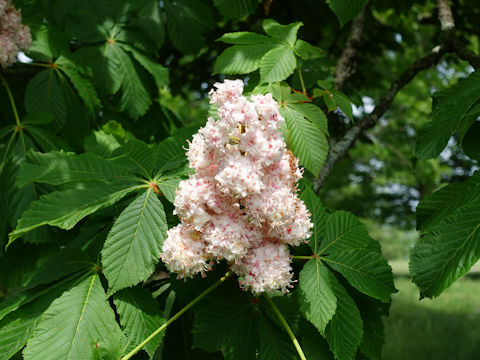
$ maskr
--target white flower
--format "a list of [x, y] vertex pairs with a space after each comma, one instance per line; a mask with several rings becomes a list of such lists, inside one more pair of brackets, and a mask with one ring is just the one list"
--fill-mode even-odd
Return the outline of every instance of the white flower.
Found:
[[298, 161], [287, 148], [279, 130], [279, 124], [284, 121], [279, 112], [279, 107], [270, 94], [253, 96], [248, 99], [243, 96], [243, 82], [238, 80], [215, 84], [216, 89], [209, 92], [211, 102], [218, 105], [219, 122], [210, 117], [205, 126], [194, 135], [187, 152], [190, 167], [195, 170], [195, 174], [180, 183], [174, 205], [182, 223], [169, 231], [163, 247], [162, 258], [170, 270], [178, 273], [180, 277], [187, 277], [210, 270], [213, 261], [226, 260], [241, 278], [241, 288], [257, 293], [279, 289], [285, 292], [291, 286], [292, 272], [287, 244], [294, 246], [306, 241], [311, 235], [310, 215], [305, 205], [297, 196], [295, 184], [302, 174]]

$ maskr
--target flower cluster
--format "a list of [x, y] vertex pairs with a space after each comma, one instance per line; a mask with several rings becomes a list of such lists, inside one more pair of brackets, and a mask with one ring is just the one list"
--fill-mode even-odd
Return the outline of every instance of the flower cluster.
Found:
[[190, 166], [196, 173], [180, 183], [175, 202], [175, 214], [179, 215], [181, 223], [168, 231], [168, 238], [164, 241], [162, 259], [171, 271], [178, 273], [179, 277], [192, 277], [198, 273], [202, 274], [211, 269], [215, 261], [225, 260], [230, 263], [232, 269], [239, 277], [241, 287], [254, 293], [280, 289], [285, 292], [291, 287], [292, 277], [291, 258], [287, 245], [296, 246], [308, 239], [313, 225], [310, 221], [310, 215], [304, 203], [297, 197], [295, 184], [303, 175], [298, 166], [298, 161], [287, 148], [278, 127], [284, 120], [279, 113], [278, 105], [270, 94], [252, 96], [248, 100], [243, 94], [243, 82], [239, 80], [215, 84], [216, 89], [210, 92], [210, 103], [218, 105], [218, 122], [210, 117], [205, 126], [194, 135], [187, 152]]
[[19, 51], [29, 48], [31, 44], [31, 35], [28, 26], [22, 24], [20, 11], [14, 8], [14, 6], [10, 4], [9, 0], [0, 0], [0, 67], [4, 68], [11, 64], [15, 59], [16, 56]]

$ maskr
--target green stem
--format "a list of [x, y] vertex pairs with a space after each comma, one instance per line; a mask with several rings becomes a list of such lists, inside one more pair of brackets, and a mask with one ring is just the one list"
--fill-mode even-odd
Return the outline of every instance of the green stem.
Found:
[[26, 153], [26, 146], [24, 137], [20, 120], [14, 100], [12, 93], [8, 84], [2, 74], [0, 74], [0, 78], [2, 81], [3, 85], [4, 85], [8, 95], [17, 126], [16, 131], [20, 133], [21, 140], [24, 152], [25, 155]]
[[307, 93], [305, 85], [302, 74], [300, 67], [297, 67], [297, 71], [298, 71], [299, 78], [301, 85], [303, 94], [306, 95], [307, 95]]
[[279, 320], [282, 325], [289, 336], [301, 360], [306, 360], [306, 358], [300, 345], [294, 334], [283, 315], [282, 315], [280, 311], [273, 301], [271, 299], [267, 293], [263, 293], [267, 301], [275, 313]]
[[139, 351], [150, 341], [157, 335], [160, 333], [172, 323], [202, 299], [208, 294], [220, 285], [226, 280], [233, 275], [233, 271], [228, 271], [223, 277], [219, 279], [205, 290], [173, 316], [166, 322], [156, 330], [135, 348], [129, 353], [124, 357], [121, 358], [121, 360], [128, 360]]
[[309, 260], [315, 257], [312, 255], [310, 256], [292, 256], [292, 259], [307, 260]]
[[0, 78], [2, 81], [6, 89], [12, 108], [17, 126], [21, 126], [20, 120], [18, 114], [13, 97], [13, 96], [7, 82], [6, 81], [2, 74], [0, 74]]

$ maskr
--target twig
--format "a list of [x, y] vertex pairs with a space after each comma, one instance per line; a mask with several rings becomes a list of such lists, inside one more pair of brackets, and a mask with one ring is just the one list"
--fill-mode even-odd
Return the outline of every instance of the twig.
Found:
[[295, 348], [301, 360], [306, 360], [306, 358], [302, 349], [299, 343], [290, 327], [288, 323], [278, 308], [267, 293], [264, 294], [264, 295], [267, 301], [274, 312], [287, 333]]
[[357, 17], [353, 20], [350, 31], [341, 55], [338, 60], [335, 69], [335, 86], [338, 90], [342, 89], [345, 82], [355, 71], [356, 65], [356, 58], [357, 52], [360, 46], [365, 20], [365, 13], [370, 1], [367, 1], [364, 7]]
[[449, 52], [455, 52], [461, 59], [469, 62], [471, 66], [476, 69], [480, 69], [480, 56], [475, 54], [474, 52], [466, 48], [465, 46], [455, 34], [455, 24], [451, 8], [449, 4], [449, 0], [437, 0], [438, 13], [438, 17], [440, 22], [441, 28], [444, 38], [444, 43], [447, 47]]
[[324, 182], [331, 172], [335, 163], [346, 154], [363, 131], [374, 126], [380, 118], [388, 109], [397, 93], [406, 85], [421, 71], [427, 69], [438, 62], [446, 51], [445, 47], [441, 46], [437, 46], [427, 55], [417, 60], [392, 83], [390, 87], [382, 96], [372, 112], [361, 119], [347, 131], [343, 138], [336, 142], [330, 147], [325, 164], [314, 181], [314, 191], [318, 192]]
[[225, 275], [210, 286], [194, 299], [190, 302], [161, 326], [150, 335], [135, 348], [125, 356], [120, 359], [123, 360], [128, 360], [144, 347], [147, 343], [151, 341], [152, 339], [163, 331], [172, 323], [202, 299], [208, 294], [220, 285], [226, 280], [234, 274], [230, 271], [225, 274]]

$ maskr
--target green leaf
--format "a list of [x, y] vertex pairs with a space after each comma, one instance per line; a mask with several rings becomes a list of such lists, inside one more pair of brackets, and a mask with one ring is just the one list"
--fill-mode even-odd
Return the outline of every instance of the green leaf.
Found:
[[144, 67], [153, 77], [158, 88], [161, 89], [165, 87], [169, 84], [169, 73], [167, 69], [159, 63], [153, 60], [139, 51], [133, 47], [125, 44], [123, 48], [130, 52], [138, 63]]
[[77, 155], [73, 153], [67, 153], [62, 151], [45, 153], [30, 151], [27, 155], [26, 159], [22, 164], [16, 182], [19, 187], [35, 182], [57, 185], [73, 182], [92, 181], [99, 181], [106, 182], [125, 177], [125, 169], [110, 162], [94, 154], [88, 153]]
[[177, 49], [186, 54], [193, 54], [198, 53], [205, 43], [205, 34], [214, 27], [215, 22], [209, 6], [199, 1], [179, 0], [175, 1], [168, 1], [164, 2], [167, 21], [167, 28], [169, 36], [173, 44]]
[[[35, 113], [29, 113], [23, 118], [22, 123], [23, 124], [42, 125], [50, 123], [53, 121], [53, 115], [50, 113], [37, 112]], [[1, 140], [1, 135], [0, 138]]]
[[367, 0], [327, 0], [327, 3], [332, 10], [335, 14], [340, 24], [340, 27], [342, 27], [348, 22], [356, 17], [360, 12], [363, 8]]
[[328, 129], [328, 122], [327, 118], [321, 109], [317, 106], [313, 104], [309, 103], [289, 103], [288, 106], [300, 113], [318, 127], [325, 135], [329, 136]]
[[272, 19], [264, 19], [262, 26], [265, 32], [269, 35], [283, 42], [291, 47], [294, 46], [299, 28], [304, 25], [300, 22], [297, 22], [286, 25], [282, 25]]
[[307, 42], [300, 39], [297, 39], [294, 48], [295, 54], [304, 60], [308, 60], [312, 58], [320, 56], [325, 54], [325, 52], [321, 49], [317, 47], [312, 45]]
[[[151, 293], [147, 289], [140, 287], [125, 289], [115, 294], [114, 301], [117, 311], [120, 316], [120, 321], [123, 330], [129, 339], [133, 340], [137, 346], [166, 321], [160, 315], [160, 310], [157, 303], [152, 297]], [[164, 335], [164, 331], [156, 336], [147, 343], [143, 349], [148, 353], [152, 358]]]
[[305, 355], [308, 360], [333, 360], [334, 358], [332, 353], [330, 352], [328, 344], [313, 325], [305, 320], [300, 324], [299, 330], [300, 334], [300, 344], [303, 350]]
[[122, 94], [120, 102], [121, 103], [120, 110], [125, 111], [134, 119], [137, 119], [146, 113], [152, 102], [150, 96], [141, 81], [131, 59], [120, 46], [113, 46], [112, 50], [118, 60], [119, 68], [124, 77], [122, 84]]
[[383, 256], [377, 252], [369, 251], [365, 249], [354, 249], [341, 252], [333, 252], [327, 257], [321, 257], [329, 266], [343, 275], [349, 282], [353, 286], [365, 294], [385, 302], [389, 302], [391, 293], [395, 292], [392, 270]]
[[151, 146], [139, 140], [132, 138], [125, 142], [122, 146], [115, 149], [111, 156], [116, 158], [111, 160], [119, 166], [129, 168], [131, 172], [141, 174], [146, 178], [150, 178], [154, 167], [155, 153]]
[[313, 174], [318, 174], [325, 161], [328, 150], [328, 144], [324, 134], [323, 134], [319, 128], [304, 118], [302, 114], [294, 110], [287, 107], [281, 107], [280, 110], [281, 114], [285, 118], [288, 129], [289, 135], [287, 139], [287, 143], [295, 155], [295, 156], [299, 157], [301, 165]]
[[469, 203], [477, 202], [480, 197], [480, 172], [476, 171], [466, 182], [450, 184], [436, 191], [422, 200], [417, 207], [416, 213], [417, 221], [417, 228], [426, 231], [430, 231], [432, 227], [439, 223], [459, 207]]
[[332, 95], [334, 100], [338, 106], [347, 117], [351, 120], [353, 120], [353, 113], [352, 108], [351, 101], [346, 95], [339, 91], [335, 89], [331, 89], [328, 91], [330, 91]]
[[480, 70], [477, 70], [461, 81], [447, 89], [438, 92], [433, 95], [433, 103], [431, 116], [432, 121], [424, 125], [420, 130], [417, 140], [416, 155], [420, 158], [427, 159], [437, 157], [447, 144], [450, 138], [461, 126], [462, 122], [469, 110], [479, 98], [480, 90]]
[[3, 359], [8, 359], [23, 348], [33, 333], [36, 326], [41, 315], [48, 307], [54, 299], [60, 296], [63, 292], [71, 287], [75, 278], [70, 280], [56, 284], [52, 286], [38, 298], [21, 307], [17, 310], [9, 314], [0, 321], [0, 353]]
[[91, 82], [87, 78], [81, 74], [81, 69], [75, 63], [68, 59], [62, 56], [56, 60], [55, 64], [57, 64], [60, 70], [63, 71], [73, 85], [79, 95], [90, 112], [93, 114], [96, 108], [100, 108], [101, 104], [95, 89]]
[[28, 113], [40, 112], [47, 113], [51, 113], [54, 117], [55, 124], [59, 129], [65, 122], [66, 112], [65, 97], [57, 72], [53, 69], [47, 69], [41, 71], [30, 80], [27, 86], [25, 94], [25, 106]]
[[101, 93], [105, 95], [111, 95], [116, 93], [122, 85], [125, 75], [114, 50], [118, 45], [114, 42], [112, 43], [105, 40], [105, 43], [99, 46], [85, 46], [78, 51], [77, 56], [81, 57], [81, 61], [89, 64], [93, 71], [93, 76], [92, 80]]
[[275, 43], [275, 40], [267, 36], [258, 33], [241, 31], [241, 32], [226, 33], [215, 41], [220, 41], [228, 44], [245, 45], [251, 45], [265, 43]]
[[378, 302], [369, 298], [363, 298], [359, 304], [357, 301], [362, 317], [364, 334], [362, 342], [360, 345], [360, 351], [370, 359], [378, 360], [382, 359], [382, 350], [385, 340], [385, 328], [382, 317], [381, 306]]
[[155, 149], [155, 168], [158, 169], [157, 176], [184, 165], [187, 163], [184, 147], [186, 143], [184, 139], [176, 137], [169, 137], [161, 142]]
[[54, 301], [41, 317], [36, 328], [23, 353], [25, 360], [48, 359], [54, 360], [83, 359], [95, 359], [100, 352], [103, 358], [120, 358], [122, 346], [125, 341], [120, 329], [115, 320], [115, 315], [105, 298], [105, 294], [98, 275], [94, 275], [86, 279]]
[[223, 15], [225, 22], [231, 19], [243, 17], [251, 14], [255, 12], [262, 0], [214, 0], [215, 5]]
[[109, 283], [109, 295], [123, 288], [134, 285], [144, 280], [152, 274], [159, 259], [163, 242], [166, 237], [167, 226], [165, 213], [162, 205], [156, 194], [149, 188], [135, 199], [120, 215], [115, 222], [105, 242], [102, 254], [103, 271]]
[[114, 204], [131, 192], [138, 188], [138, 185], [131, 182], [120, 182], [107, 186], [104, 184], [93, 184], [85, 189], [70, 189], [62, 191], [56, 191], [46, 195], [41, 196], [39, 200], [32, 202], [19, 220], [16, 229], [8, 235], [10, 239], [9, 244], [27, 232], [44, 225], [56, 226], [68, 230], [72, 228], [82, 219], [86, 216], [104, 207]]
[[322, 97], [329, 112], [335, 111], [337, 108], [337, 104], [335, 99], [333, 95], [330, 91], [326, 90], [324, 92]]
[[469, 270], [474, 263], [480, 258], [480, 205], [477, 201], [459, 208], [430, 228], [429, 233], [418, 241], [411, 253], [409, 267], [414, 281], [420, 289], [420, 297], [436, 297]]
[[359, 311], [354, 301], [344, 288], [332, 274], [330, 274], [330, 281], [336, 297], [337, 297], [337, 309], [335, 314], [330, 322], [327, 326], [325, 332], [326, 338], [330, 348], [338, 360], [353, 360], [363, 337], [363, 322]]
[[319, 252], [321, 242], [323, 237], [324, 227], [328, 216], [320, 200], [316, 194], [308, 186], [302, 193], [300, 197], [304, 202], [311, 214], [311, 220], [314, 224], [312, 235], [309, 240], [309, 245], [315, 255]]
[[462, 140], [462, 147], [464, 151], [470, 158], [480, 161], [480, 148], [478, 140], [480, 139], [480, 122], [476, 121], [469, 129], [464, 136]]
[[272, 49], [279, 45], [263, 43], [265, 44], [239, 45], [235, 45], [228, 48], [220, 55], [218, 57], [215, 63], [213, 74], [246, 74], [254, 71], [258, 69], [263, 56]]
[[210, 298], [210, 304], [202, 308], [195, 316], [193, 328], [193, 345], [209, 352], [214, 352], [220, 350], [225, 353], [233, 352], [232, 359], [243, 359], [247, 360], [255, 358], [259, 335], [255, 320], [257, 316], [251, 298], [243, 296], [239, 297], [237, 292], [236, 296]]
[[337, 301], [335, 294], [331, 287], [329, 271], [327, 267], [318, 259], [311, 259], [304, 266], [299, 275], [299, 298], [300, 310], [307, 319], [323, 334], [328, 323], [332, 318], [335, 313]]
[[26, 134], [30, 135], [39, 145], [41, 149], [45, 152], [53, 150], [70, 150], [71, 148], [63, 139], [48, 131], [36, 126], [30, 125], [24, 125], [24, 129]]
[[258, 316], [257, 320], [258, 330], [260, 337], [260, 343], [259, 360], [295, 360], [299, 358], [292, 343], [285, 332], [283, 332], [273, 323], [263, 316]]
[[158, 186], [161, 192], [165, 197], [166, 199], [172, 203], [174, 203], [174, 202], [176, 195], [176, 188], [177, 190], [179, 186], [179, 182], [183, 179], [177, 178], [171, 178], [173, 179], [169, 179], [161, 180], [158, 184]]
[[344, 211], [337, 211], [329, 216], [325, 224], [325, 232], [317, 255], [325, 253], [329, 254], [341, 252], [352, 249], [365, 247], [368, 245], [370, 238], [365, 226], [352, 214]]
[[120, 143], [113, 135], [105, 133], [104, 131], [94, 131], [90, 136], [85, 139], [84, 146], [85, 151], [88, 152], [94, 153], [104, 158], [108, 158], [112, 156], [113, 152], [120, 147]]
[[263, 56], [260, 63], [260, 75], [262, 83], [268, 83], [281, 81], [287, 78], [295, 71], [296, 65], [296, 59], [293, 50], [286, 46], [281, 46], [272, 49]]

